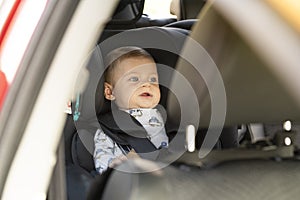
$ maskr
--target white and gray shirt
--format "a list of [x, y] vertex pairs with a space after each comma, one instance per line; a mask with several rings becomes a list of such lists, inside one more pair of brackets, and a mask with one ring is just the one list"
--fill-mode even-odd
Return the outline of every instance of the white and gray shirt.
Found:
[[[168, 147], [169, 140], [167, 136], [165, 131], [163, 119], [161, 115], [157, 109], [133, 109], [129, 110], [123, 110], [128, 113], [136, 119], [145, 129], [147, 133], [150, 140], [157, 149], [164, 148]], [[107, 170], [108, 167], [112, 160], [121, 155], [126, 155], [126, 152], [118, 146], [119, 145], [108, 136], [100, 129], [98, 129], [95, 135], [94, 140], [95, 145], [94, 158], [95, 168], [100, 174]]]

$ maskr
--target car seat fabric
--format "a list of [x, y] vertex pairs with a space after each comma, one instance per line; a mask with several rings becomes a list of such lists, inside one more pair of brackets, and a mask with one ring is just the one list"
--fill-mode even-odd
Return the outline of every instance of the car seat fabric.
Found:
[[64, 137], [65, 145], [64, 143], [65, 149], [65, 161], [66, 165], [73, 164], [72, 153], [71, 154], [72, 148], [72, 142], [74, 134], [78, 133], [77, 132], [73, 119], [73, 116], [70, 114], [68, 114], [66, 118], [65, 126], [63, 131], [64, 133]]
[[184, 29], [189, 30], [191, 30], [192, 26], [199, 20], [196, 19], [186, 19], [188, 20], [183, 20], [170, 23], [164, 26], [167, 27], [171, 27]]
[[67, 183], [68, 199], [71, 200], [85, 200], [92, 184], [94, 179], [94, 177], [89, 173], [78, 165], [70, 164], [71, 165], [67, 165], [66, 170]]
[[164, 18], [154, 19], [156, 18], [152, 19], [147, 16], [148, 15], [144, 15], [137, 21], [136, 26], [138, 28], [153, 26], [163, 26], [168, 24], [173, 23], [177, 21], [176, 18]]
[[116, 8], [111, 20], [108, 22], [105, 28], [107, 31], [107, 29], [116, 30], [127, 30], [132, 28], [136, 28], [136, 23], [141, 17], [143, 13], [144, 5], [145, 0], [121, 0]]
[[73, 136], [71, 149], [72, 159], [74, 163], [75, 164], [82, 167], [86, 170], [92, 174], [96, 174], [95, 168], [94, 165], [93, 159], [94, 139], [93, 141], [94, 135], [94, 129], [87, 130], [83, 129], [77, 131], [77, 133]]

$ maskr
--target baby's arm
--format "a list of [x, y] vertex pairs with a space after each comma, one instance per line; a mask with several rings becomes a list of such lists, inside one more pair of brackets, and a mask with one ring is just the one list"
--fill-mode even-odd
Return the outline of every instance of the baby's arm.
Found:
[[95, 167], [96, 169], [100, 174], [107, 170], [108, 167], [112, 167], [118, 163], [114, 164], [118, 159], [124, 159], [123, 157], [127, 158], [123, 155], [123, 154], [121, 150], [113, 140], [102, 131], [103, 130], [98, 129], [95, 135], [94, 140], [95, 145], [94, 158]]

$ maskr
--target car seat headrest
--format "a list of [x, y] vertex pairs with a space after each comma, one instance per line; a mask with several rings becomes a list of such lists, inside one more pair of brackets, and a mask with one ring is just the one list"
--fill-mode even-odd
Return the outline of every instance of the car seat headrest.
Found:
[[172, 0], [171, 2], [170, 9], [170, 13], [176, 15], [178, 19], [178, 20], [195, 19], [196, 19], [201, 9], [202, 9], [206, 2], [206, 0]]
[[118, 5], [112, 17], [112, 18], [108, 23], [106, 28], [121, 27], [125, 28], [134, 26], [136, 22], [140, 19], [143, 13], [145, 0], [120, 0]]

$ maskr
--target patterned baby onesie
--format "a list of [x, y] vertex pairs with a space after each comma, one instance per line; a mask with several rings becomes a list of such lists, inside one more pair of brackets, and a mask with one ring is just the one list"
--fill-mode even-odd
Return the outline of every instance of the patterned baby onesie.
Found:
[[[123, 110], [133, 116], [136, 120], [140, 122], [147, 132], [148, 137], [153, 144], [157, 149], [164, 148], [168, 147], [168, 138], [165, 131], [164, 124], [162, 117], [157, 109], [133, 109], [129, 110]], [[107, 170], [108, 167], [112, 160], [122, 155], [126, 155], [126, 151], [125, 151], [115, 142], [100, 129], [98, 129], [95, 135], [94, 140], [95, 145], [94, 158], [95, 168], [100, 174]]]

